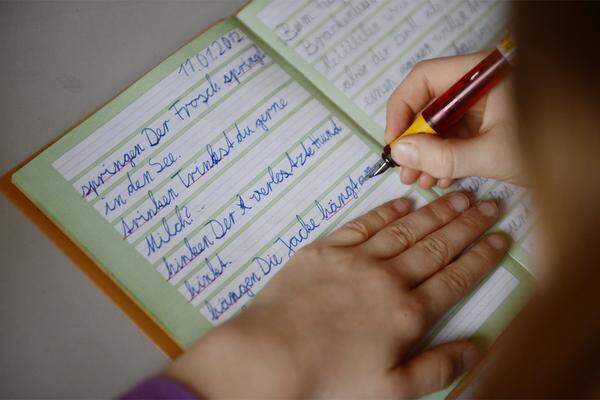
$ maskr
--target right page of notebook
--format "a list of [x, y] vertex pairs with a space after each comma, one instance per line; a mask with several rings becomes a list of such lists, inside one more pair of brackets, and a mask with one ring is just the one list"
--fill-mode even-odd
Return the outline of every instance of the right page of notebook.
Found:
[[[238, 14], [238, 18], [292, 64], [326, 95], [382, 144], [387, 99], [395, 88], [419, 61], [431, 58], [469, 53], [492, 47], [507, 32], [508, 14], [506, 4], [497, 1], [479, 0], [454, 1], [444, 0], [415, 1], [407, 0], [369, 0], [349, 1], [327, 0], [255, 0]], [[508, 232], [516, 242], [504, 264], [512, 268], [500, 268], [487, 279], [478, 290], [451, 311], [434, 329], [428, 340], [430, 346], [459, 338], [474, 337], [488, 343], [494, 339], [526, 300], [523, 292], [515, 290], [518, 280], [529, 280], [533, 242], [533, 214], [530, 195], [523, 189], [511, 184], [473, 176], [457, 182], [451, 189], [468, 191], [478, 198], [496, 198], [500, 203], [505, 215], [493, 229]], [[435, 189], [438, 195], [445, 191]], [[447, 395], [447, 391], [434, 397]]]
[[[299, 70], [327, 96], [377, 140], [383, 143], [387, 98], [418, 62], [431, 58], [469, 53], [492, 47], [506, 34], [509, 19], [507, 3], [490, 0], [357, 0], [353, 1], [331, 0], [255, 0], [240, 12], [238, 18]], [[527, 192], [515, 186], [481, 178], [474, 178], [460, 182], [451, 189], [469, 190], [480, 198], [493, 197], [502, 200], [506, 216], [498, 226], [511, 234], [516, 243], [510, 254], [529, 269], [533, 244], [533, 223], [531, 203]]]
[[385, 123], [386, 102], [390, 94], [418, 62], [426, 59], [474, 52], [491, 47], [505, 34], [508, 19], [506, 4], [498, 1], [484, 0], [352, 0], [255, 0], [238, 14], [238, 18], [299, 70], [349, 115], [379, 141], [383, 143], [383, 130]]
[[[239, 19], [287, 60], [349, 116], [382, 144], [387, 98], [418, 62], [431, 58], [469, 53], [492, 47], [507, 33], [509, 17], [506, 3], [490, 0], [352, 0], [254, 0], [237, 15]], [[533, 211], [529, 193], [517, 186], [484, 178], [475, 177], [460, 180], [450, 189], [469, 191], [478, 198], [497, 198], [504, 209], [504, 216], [495, 228], [510, 233], [515, 242], [510, 254], [523, 266], [531, 271], [531, 255], [533, 251]], [[445, 191], [434, 189], [439, 195]]]

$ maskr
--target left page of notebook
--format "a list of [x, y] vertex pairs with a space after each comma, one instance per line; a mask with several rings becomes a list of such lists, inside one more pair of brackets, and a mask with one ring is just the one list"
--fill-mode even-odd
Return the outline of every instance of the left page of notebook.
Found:
[[399, 184], [395, 176], [364, 182], [366, 168], [378, 158], [376, 144], [286, 63], [250, 37], [234, 19], [219, 24], [198, 36], [14, 174], [13, 182], [132, 297], [177, 342], [185, 348], [212, 327], [237, 313], [300, 247], [332, 230], [336, 225], [390, 199], [410, 195], [421, 205], [434, 196]]

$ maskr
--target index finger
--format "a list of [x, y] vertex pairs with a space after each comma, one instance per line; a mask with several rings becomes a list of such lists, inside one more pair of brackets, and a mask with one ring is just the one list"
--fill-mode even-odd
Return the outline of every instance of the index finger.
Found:
[[407, 128], [413, 120], [415, 115], [421, 111], [430, 101], [444, 92], [471, 68], [484, 58], [487, 53], [481, 52], [473, 54], [461, 56], [446, 57], [428, 60], [418, 63], [397, 88], [388, 99], [386, 117], [385, 142], [390, 143]]

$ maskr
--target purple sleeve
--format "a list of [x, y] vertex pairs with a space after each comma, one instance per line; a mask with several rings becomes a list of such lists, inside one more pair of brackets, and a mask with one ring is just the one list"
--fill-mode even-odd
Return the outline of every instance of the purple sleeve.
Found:
[[120, 399], [124, 400], [145, 399], [198, 399], [196, 395], [180, 384], [164, 376], [158, 376], [147, 379], [120, 396]]

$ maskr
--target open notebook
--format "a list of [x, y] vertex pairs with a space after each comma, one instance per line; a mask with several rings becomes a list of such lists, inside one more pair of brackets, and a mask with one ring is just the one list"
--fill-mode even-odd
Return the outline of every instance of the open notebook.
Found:
[[[381, 149], [387, 96], [419, 60], [474, 51], [492, 46], [504, 34], [507, 17], [503, 3], [487, 1], [324, 0], [258, 1], [251, 2], [236, 17], [219, 23], [198, 36], [14, 174], [13, 182], [144, 309], [175, 343], [186, 348], [208, 330], [240, 312], [300, 247], [329, 233], [335, 227], [394, 197], [408, 196], [420, 206], [437, 197], [438, 193], [402, 185], [394, 173], [365, 182], [366, 168], [376, 160]], [[472, 336], [489, 344], [523, 305], [529, 293], [532, 216], [529, 195], [519, 187], [481, 178], [469, 178], [457, 185], [482, 197], [498, 197], [507, 211], [495, 229], [509, 231], [516, 241], [511, 253], [480, 287], [438, 323], [428, 339], [431, 344]]]

